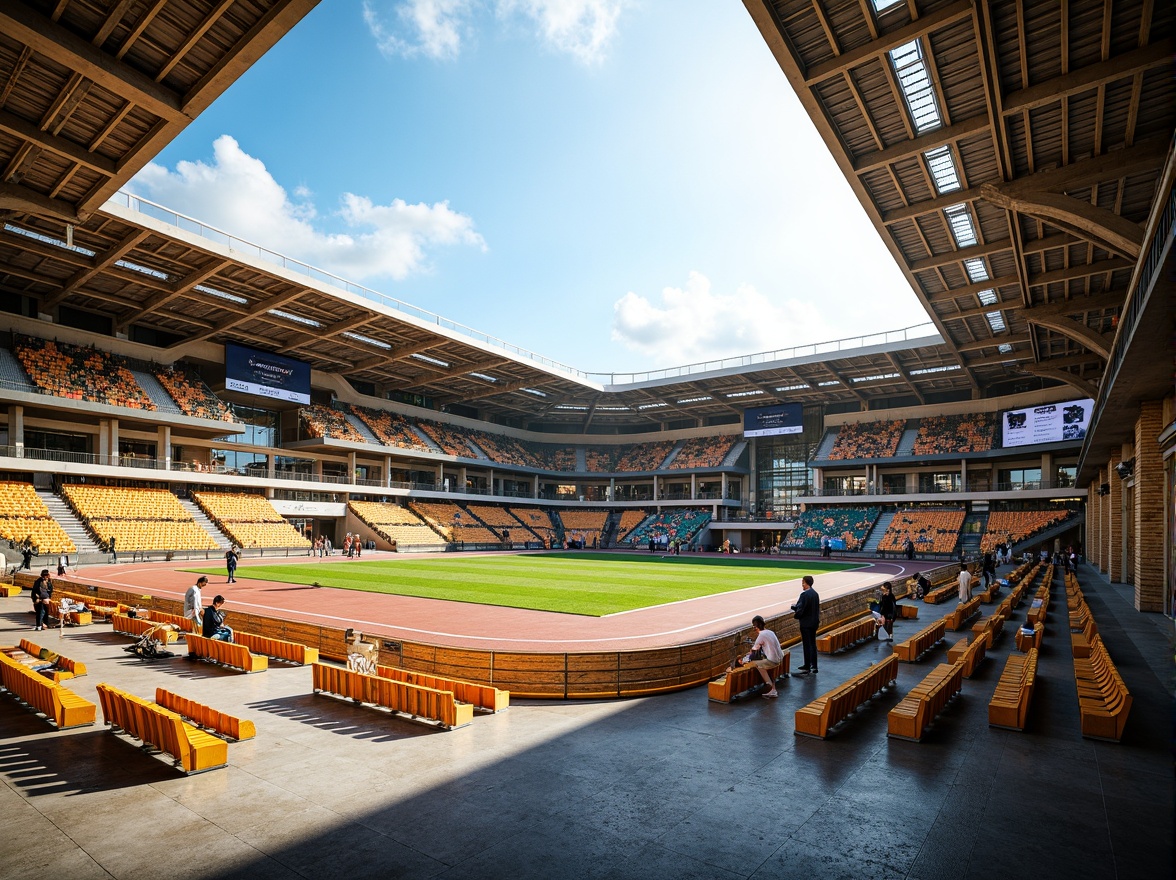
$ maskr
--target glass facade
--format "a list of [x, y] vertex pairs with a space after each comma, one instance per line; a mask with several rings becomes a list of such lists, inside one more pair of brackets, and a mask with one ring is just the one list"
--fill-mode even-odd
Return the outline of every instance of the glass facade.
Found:
[[246, 428], [245, 434], [224, 437], [224, 442], [255, 446], [275, 447], [279, 445], [279, 418], [276, 412], [248, 406], [237, 403], [229, 403], [228, 405], [238, 423]]
[[798, 435], [784, 435], [754, 438], [755, 468], [754, 509], [757, 516], [779, 519], [790, 519], [800, 514], [800, 496], [813, 494], [813, 471], [807, 464], [816, 451], [823, 429], [823, 417], [819, 408], [805, 408], [803, 418], [803, 432]]

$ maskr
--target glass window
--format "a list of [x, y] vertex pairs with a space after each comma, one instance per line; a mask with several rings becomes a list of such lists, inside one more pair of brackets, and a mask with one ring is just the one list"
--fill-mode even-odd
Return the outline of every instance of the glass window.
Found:
[[881, 474], [883, 494], [906, 494], [906, 488], [907, 474]]
[[919, 493], [927, 493], [961, 492], [961, 476], [959, 472], [947, 472], [943, 473], [919, 473]]
[[229, 403], [228, 405], [236, 421], [247, 429], [245, 433], [224, 438], [225, 442], [237, 443], [244, 445], [273, 447], [278, 446], [278, 413], [237, 403]]

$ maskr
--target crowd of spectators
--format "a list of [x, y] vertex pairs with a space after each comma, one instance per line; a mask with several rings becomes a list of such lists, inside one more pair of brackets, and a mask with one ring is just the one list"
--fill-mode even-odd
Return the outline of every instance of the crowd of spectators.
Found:
[[1052, 509], [992, 511], [989, 515], [984, 536], [981, 542], [981, 552], [990, 552], [1003, 541], [1015, 544], [1028, 538], [1067, 519], [1071, 514], [1071, 510], [1054, 508]]
[[716, 467], [720, 466], [733, 447], [737, 437], [730, 435], [693, 438], [687, 440], [669, 465], [669, 469], [701, 468]]
[[658, 545], [674, 544], [680, 542], [687, 546], [693, 539], [712, 519], [709, 511], [690, 509], [672, 509], [647, 518], [624, 539], [635, 548], [646, 546], [652, 540]]
[[313, 405], [299, 410], [299, 416], [308, 437], [343, 440], [358, 443], [367, 443], [365, 439], [347, 419], [344, 413], [331, 407], [320, 405]]
[[868, 533], [878, 519], [880, 507], [863, 507], [809, 508], [797, 517], [795, 527], [781, 545], [785, 549], [822, 550], [822, 538], [844, 539], [846, 550], [859, 550]]
[[901, 420], [885, 420], [863, 423], [850, 423], [842, 425], [827, 460], [839, 460], [892, 457], [896, 454], [906, 421]]
[[192, 498], [214, 523], [237, 547], [246, 548], [269, 547], [288, 547], [307, 548], [311, 542], [292, 525], [283, 518], [266, 498], [256, 494], [217, 492], [193, 492]]
[[398, 547], [421, 545], [439, 546], [445, 544], [446, 540], [412, 511], [397, 504], [376, 502], [352, 501], [348, 503], [352, 512], [363, 522], [384, 538]]
[[639, 526], [649, 515], [645, 510], [639, 510], [627, 509], [622, 512], [616, 532], [616, 543], [621, 543], [628, 540], [631, 532]]
[[220, 421], [233, 422], [234, 418], [228, 406], [222, 401], [197, 377], [191, 376], [183, 369], [173, 367], [156, 371], [155, 376], [185, 415], [197, 418]]
[[618, 453], [614, 468], [618, 472], [632, 472], [653, 471], [659, 469], [675, 445], [673, 441], [657, 441], [653, 442], [635, 444], [625, 447]]
[[431, 440], [447, 454], [459, 457], [479, 459], [485, 457], [471, 447], [466, 432], [452, 425], [445, 423], [422, 419], [417, 421], [417, 426], [428, 435]]
[[903, 552], [909, 539], [912, 543], [916, 554], [953, 554], [967, 513], [964, 508], [930, 509], [921, 508], [897, 512], [878, 546], [879, 552]]
[[913, 449], [915, 455], [982, 452], [991, 450], [994, 444], [997, 422], [995, 415], [988, 413], [932, 416], [922, 419]]
[[19, 337], [15, 346], [16, 358], [32, 381], [41, 391], [54, 396], [140, 410], [156, 410], [157, 408], [119, 357], [92, 348], [30, 337]]
[[351, 404], [350, 411], [368, 426], [383, 445], [418, 451], [430, 451], [430, 449], [413, 429], [408, 419], [398, 413], [386, 410], [378, 410]]
[[110, 487], [85, 484], [67, 484], [62, 487], [62, 496], [100, 545], [110, 547], [113, 538], [118, 551], [174, 550], [216, 550], [217, 545], [212, 536], [195, 522], [191, 515], [167, 489]]
[[54, 554], [75, 552], [77, 548], [58, 523], [51, 516], [48, 509], [31, 484], [20, 482], [0, 482], [0, 538], [14, 546], [26, 543], [32, 547], [37, 554]]

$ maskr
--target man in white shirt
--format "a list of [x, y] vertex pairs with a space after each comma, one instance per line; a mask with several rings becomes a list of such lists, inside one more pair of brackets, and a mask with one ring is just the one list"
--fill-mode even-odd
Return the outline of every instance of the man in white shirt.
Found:
[[193, 621], [194, 627], [193, 631], [197, 634], [201, 633], [203, 628], [202, 619], [203, 608], [202, 603], [202, 589], [208, 582], [207, 576], [201, 576], [193, 586], [189, 587], [185, 594], [184, 601], [183, 616]]
[[959, 602], [967, 602], [971, 597], [971, 585], [973, 579], [969, 571], [966, 563], [961, 563], [960, 568], [960, 573], [958, 577], [959, 593]]
[[[756, 667], [769, 689], [763, 696], [770, 699], [778, 697], [778, 693], [769, 671], [779, 664], [783, 659], [783, 650], [775, 633], [765, 627], [765, 622], [762, 616], [756, 615], [752, 622], [757, 631], [757, 637], [750, 652], [745, 659], [745, 663]], [[762, 659], [750, 659], [757, 650], [762, 650], [763, 655]]]

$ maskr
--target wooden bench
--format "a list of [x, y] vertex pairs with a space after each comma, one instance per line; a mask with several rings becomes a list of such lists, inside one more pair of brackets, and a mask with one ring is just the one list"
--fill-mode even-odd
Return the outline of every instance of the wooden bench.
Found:
[[162, 688], [156, 688], [155, 703], [186, 718], [198, 726], [211, 729], [219, 736], [236, 741], [253, 738], [256, 734], [256, 728], [252, 721], [235, 717], [214, 709], [206, 705], [178, 695]]
[[58, 599], [49, 599], [46, 604], [48, 609], [49, 617], [71, 626], [80, 626], [91, 625], [93, 621], [93, 616], [90, 610], [79, 611], [73, 610], [62, 613], [62, 602]]
[[0, 685], [24, 704], [46, 716], [47, 720], [59, 729], [66, 729], [94, 724], [96, 719], [96, 705], [58, 684], [42, 676], [5, 654], [0, 653]]
[[1044, 630], [1044, 625], [1039, 622], [1032, 625], [1033, 630], [1032, 635], [1026, 633], [1024, 629], [1018, 626], [1015, 636], [1016, 647], [1023, 653], [1027, 653], [1030, 648], [1041, 648]]
[[57, 669], [57, 674], [50, 676], [54, 681], [59, 681], [86, 675], [88, 670], [83, 662], [71, 659], [49, 649], [22, 638], [18, 648], [6, 648], [0, 649], [11, 656], [26, 665], [24, 657], [14, 656], [12, 652], [22, 653], [31, 661], [50, 662], [47, 654], [51, 654]]
[[[509, 691], [496, 688], [494, 686], [438, 676], [404, 669], [397, 667], [377, 666], [377, 676], [443, 691], [453, 691], [456, 700], [462, 703], [468, 703], [479, 709], [493, 713], [503, 711], [509, 707]], [[786, 651], [785, 662], [788, 655]]]
[[831, 735], [834, 727], [843, 721], [861, 705], [869, 700], [877, 693], [896, 682], [898, 666], [897, 657], [892, 655], [869, 667], [795, 712], [795, 734], [824, 739]]
[[849, 622], [816, 637], [817, 652], [831, 654], [850, 647], [860, 642], [873, 637], [876, 631], [875, 619], [869, 615]]
[[947, 628], [957, 632], [963, 628], [966, 622], [979, 613], [980, 597], [974, 597], [966, 602], [958, 604], [955, 609], [944, 616]]
[[473, 705], [458, 702], [452, 691], [444, 691], [357, 672], [316, 662], [312, 667], [313, 688], [315, 693], [329, 693], [351, 699], [359, 703], [380, 706], [412, 718], [434, 721], [446, 729], [453, 729], [469, 723], [473, 720]]
[[101, 682], [97, 689], [106, 724], [114, 731], [120, 730], [172, 757], [176, 767], [188, 775], [227, 766], [227, 742], [186, 723], [177, 713]]
[[933, 589], [925, 594], [923, 601], [929, 604], [938, 604], [946, 600], [952, 596], [958, 594], [958, 584], [952, 582], [940, 587]]
[[12, 584], [0, 584], [0, 595], [1, 595], [7, 598], [12, 598], [20, 595], [22, 591], [22, 587], [14, 583]]
[[899, 619], [918, 619], [918, 606], [914, 605], [897, 603], [896, 607]]
[[1027, 617], [1030, 623], [1044, 622], [1046, 618], [1050, 599], [1050, 592], [1048, 587], [1041, 587], [1037, 593], [1028, 612]]
[[172, 625], [185, 634], [192, 633], [199, 635], [199, 633], [196, 622], [191, 618], [176, 614], [167, 613], [156, 610], [149, 611], [149, 618], [156, 623], [164, 623]]
[[963, 667], [961, 663], [938, 664], [920, 683], [910, 690], [888, 715], [888, 736], [919, 742], [932, 721], [962, 689]]
[[208, 660], [226, 666], [239, 669], [247, 673], [264, 672], [268, 667], [268, 658], [263, 655], [256, 655], [250, 652], [248, 648], [241, 644], [227, 642], [199, 636], [193, 633], [187, 633], [185, 638], [189, 657]]
[[1038, 650], [1034, 648], [1025, 654], [1010, 654], [989, 704], [989, 726], [1021, 731], [1025, 728], [1034, 686], [1038, 656]]
[[319, 649], [296, 643], [234, 630], [234, 642], [246, 646], [250, 652], [267, 656], [276, 659], [301, 665], [306, 665], [319, 661]]
[[1090, 656], [1091, 646], [1098, 637], [1098, 627], [1093, 617], [1087, 609], [1085, 614], [1079, 616], [1080, 627], [1074, 631], [1075, 616], [1071, 616], [1071, 638], [1072, 658], [1077, 659], [1084, 659]]
[[964, 678], [970, 679], [985, 657], [989, 643], [988, 634], [978, 636], [974, 635], [970, 640], [966, 637], [958, 641], [948, 649], [948, 658], [950, 662], [958, 662], [962, 665]]
[[[749, 665], [734, 668], [708, 683], [707, 694], [710, 701], [730, 703], [750, 692], [765, 688], [763, 679], [756, 667]], [[790, 672], [790, 651], [785, 650], [781, 662], [768, 670], [770, 679], [774, 682]]]
[[1133, 701], [1132, 697], [1099, 636], [1095, 635], [1090, 657], [1086, 659], [1074, 659], [1074, 665], [1078, 690], [1081, 729], [1083, 737], [1120, 742]]
[[68, 592], [62, 592], [58, 594], [60, 598], [68, 598], [85, 606], [91, 613], [94, 618], [101, 620], [109, 620], [113, 614], [125, 614], [131, 606], [112, 600], [104, 600], [91, 596]]
[[971, 629], [974, 634], [979, 635], [986, 635], [990, 647], [995, 642], [996, 638], [1003, 630], [1003, 625], [1005, 621], [1005, 617], [1000, 613], [994, 612], [994, 613], [974, 623]]
[[945, 639], [946, 623], [945, 619], [939, 619], [904, 641], [894, 644], [894, 656], [906, 662], [914, 662], [930, 649]]
[[166, 629], [162, 625], [147, 618], [137, 617], [133, 618], [122, 614], [115, 614], [110, 618], [114, 632], [125, 635], [140, 636], [152, 629], [156, 630], [155, 637], [165, 644], [175, 644], [178, 640], [178, 632], [173, 629]]

